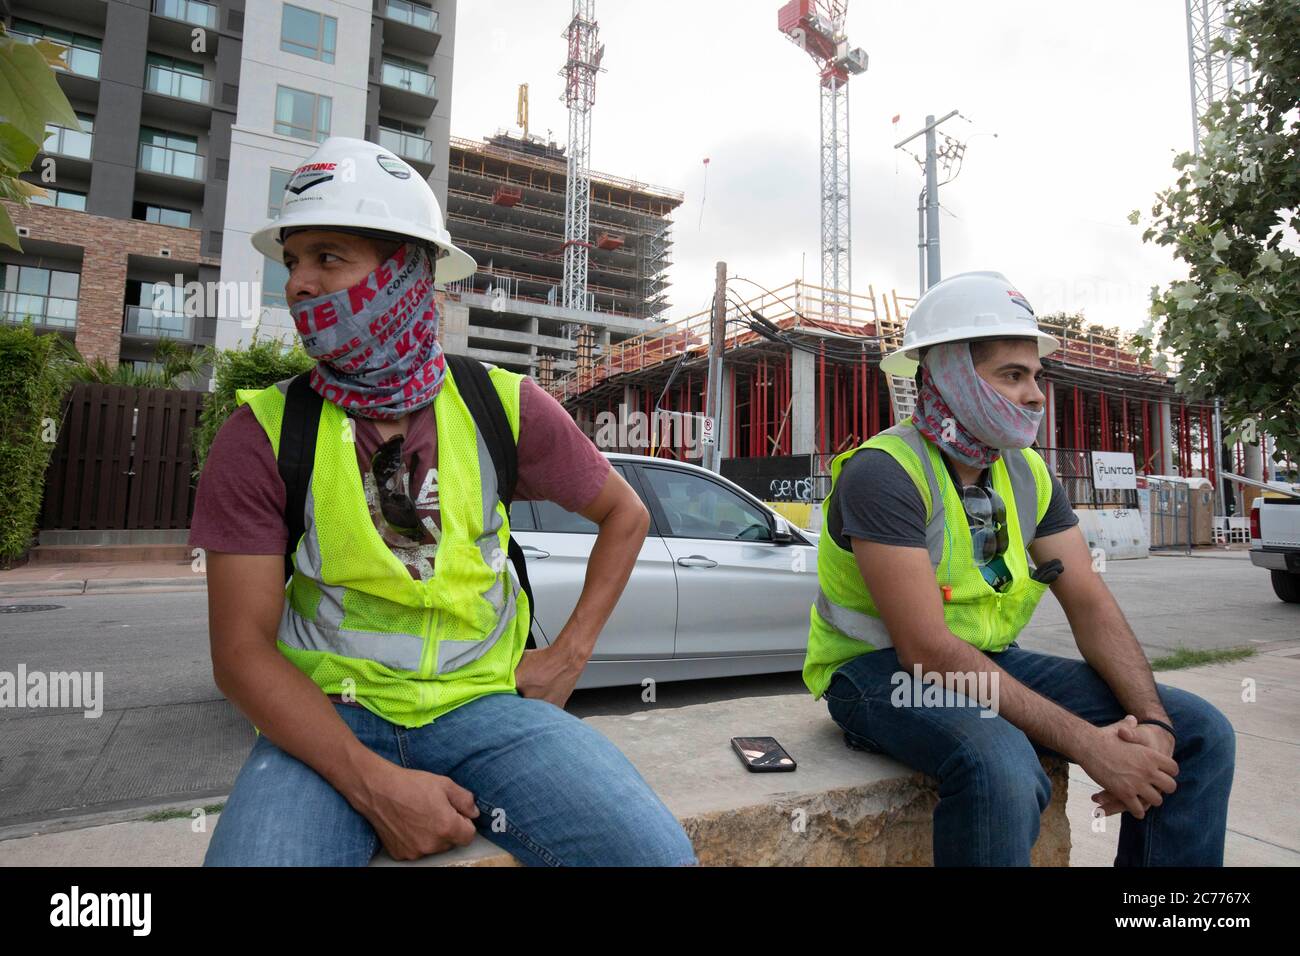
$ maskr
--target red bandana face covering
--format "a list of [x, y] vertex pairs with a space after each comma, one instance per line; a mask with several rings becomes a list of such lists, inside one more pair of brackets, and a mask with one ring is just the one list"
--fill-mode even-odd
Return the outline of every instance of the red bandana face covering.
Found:
[[422, 248], [409, 242], [363, 280], [348, 289], [291, 304], [291, 312], [305, 349], [317, 362], [309, 383], [324, 399], [367, 419], [396, 420], [434, 401], [445, 377], [445, 357], [437, 338], [438, 320], [432, 261]]

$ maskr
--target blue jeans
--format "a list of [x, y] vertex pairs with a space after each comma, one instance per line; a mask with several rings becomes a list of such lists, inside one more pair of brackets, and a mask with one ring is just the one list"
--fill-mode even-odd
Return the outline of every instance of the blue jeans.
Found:
[[[894, 706], [890, 699], [899, 685], [893, 676], [900, 672], [906, 680], [899, 692], [911, 703], [913, 677], [901, 667], [894, 648], [866, 653], [836, 669], [825, 695], [831, 715], [851, 746], [886, 754], [938, 780], [940, 798], [934, 814], [934, 861], [936, 865], [1028, 865], [1042, 815], [1050, 800], [1052, 786], [1039, 761], [1039, 753], [1050, 754], [1002, 716], [980, 717], [981, 708], [949, 689], [941, 706]], [[1194, 694], [1157, 684], [1158, 694], [1176, 732], [1177, 789], [1139, 820], [1124, 811], [1115, 866], [1221, 866], [1235, 753], [1235, 735], [1231, 724], [1216, 708]], [[1095, 726], [1122, 720], [1126, 712], [1102, 677], [1085, 662], [1023, 650], [1014, 644], [1002, 652], [987, 655], [1019, 682]]]
[[[696, 862], [691, 844], [680, 825], [623, 754], [607, 738], [577, 718], [547, 702], [511, 694], [492, 694], [472, 701], [415, 730], [399, 727], [356, 705], [335, 703], [334, 707], [362, 743], [380, 756], [404, 767], [446, 776], [472, 793], [481, 814], [473, 821], [481, 834], [528, 865], [688, 865]], [[377, 852], [380, 840], [372, 826], [323, 776], [260, 735], [253, 748], [218, 819], [204, 866], [364, 866]]]

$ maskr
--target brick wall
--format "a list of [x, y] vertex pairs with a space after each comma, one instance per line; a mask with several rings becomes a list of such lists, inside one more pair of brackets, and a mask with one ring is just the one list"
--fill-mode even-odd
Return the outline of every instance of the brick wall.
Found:
[[[98, 216], [79, 211], [47, 206], [22, 207], [9, 201], [2, 201], [15, 225], [30, 228], [30, 236], [22, 240], [25, 248], [34, 240], [82, 248], [82, 262], [75, 342], [77, 349], [88, 359], [101, 358], [115, 364], [119, 359], [129, 254], [158, 258], [160, 249], [167, 248], [171, 251], [170, 260], [180, 265], [202, 264], [220, 266], [220, 259], [200, 255], [200, 230]], [[0, 251], [0, 262], [7, 259]]]

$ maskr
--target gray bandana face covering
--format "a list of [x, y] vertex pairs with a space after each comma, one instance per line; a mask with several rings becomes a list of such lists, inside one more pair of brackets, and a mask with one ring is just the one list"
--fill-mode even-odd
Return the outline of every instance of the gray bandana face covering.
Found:
[[395, 420], [434, 401], [446, 374], [445, 357], [437, 336], [439, 319], [435, 294], [433, 262], [422, 247], [408, 242], [362, 281], [347, 289], [292, 304], [291, 311], [305, 350], [318, 362], [309, 382], [324, 399], [367, 419]]
[[[953, 456], [969, 465], [982, 467], [997, 458], [1001, 449], [1030, 447], [1037, 435], [1045, 409], [1031, 410], [1008, 400], [980, 376], [974, 366], [967, 341], [934, 345], [925, 355], [924, 362], [926, 385], [918, 401], [918, 421], [934, 419], [925, 423], [940, 436], [939, 443]], [[949, 411], [956, 424], [956, 441], [943, 441], [938, 422]]]

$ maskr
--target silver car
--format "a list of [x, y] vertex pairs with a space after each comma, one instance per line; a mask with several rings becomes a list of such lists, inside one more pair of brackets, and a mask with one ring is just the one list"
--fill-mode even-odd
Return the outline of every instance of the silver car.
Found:
[[[663, 681], [801, 670], [807, 641], [810, 607], [817, 593], [816, 536], [793, 525], [737, 485], [705, 469], [678, 461], [623, 454], [606, 454], [613, 466], [640, 496], [651, 514], [651, 526], [622, 597], [602, 632], [578, 688], [639, 684], [647, 678]], [[598, 526], [550, 502], [515, 501], [511, 510], [511, 528], [525, 555], [536, 604], [534, 633], [539, 647], [547, 646], [565, 624], [581, 593]]]

